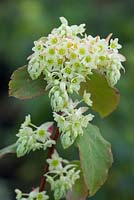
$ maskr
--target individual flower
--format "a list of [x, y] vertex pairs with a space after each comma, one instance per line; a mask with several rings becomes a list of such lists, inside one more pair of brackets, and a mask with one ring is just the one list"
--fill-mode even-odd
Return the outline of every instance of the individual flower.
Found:
[[118, 49], [121, 49], [122, 47], [118, 42], [119, 39], [117, 38], [113, 39], [115, 40], [111, 39], [110, 42], [110, 49], [114, 50], [114, 51], [118, 52]]
[[93, 103], [91, 99], [91, 94], [90, 93], [86, 93], [86, 91], [84, 91], [83, 98], [84, 101], [87, 105], [92, 106], [92, 102]]
[[15, 189], [16, 197], [17, 200], [20, 200], [21, 199], [23, 194], [21, 190], [17, 189]]
[[50, 128], [51, 127], [53, 126], [53, 122], [47, 122], [43, 124], [37, 128], [36, 133], [36, 139], [41, 142], [44, 142], [49, 139], [51, 135]]
[[68, 162], [60, 157], [59, 156], [57, 152], [55, 150], [51, 158], [52, 159], [47, 159], [47, 163], [49, 164], [49, 171], [56, 170], [54, 171], [58, 170], [57, 171], [59, 170], [59, 172], [62, 168], [62, 162], [66, 163]]
[[93, 44], [92, 49], [93, 53], [95, 53], [97, 55], [101, 55], [105, 54], [108, 49], [108, 42], [104, 39], [100, 39], [100, 38], [98, 35], [96, 38], [96, 42]]
[[82, 75], [79, 75], [75, 76], [75, 77], [71, 79], [71, 84], [67, 84], [68, 88], [67, 86], [67, 90], [70, 94], [74, 92], [78, 93], [78, 92], [80, 88], [80, 83], [85, 81], [84, 80], [84, 79]]
[[68, 102], [69, 98], [66, 90], [66, 86], [64, 82], [61, 82], [59, 86], [54, 87], [50, 90], [49, 95], [51, 98], [51, 105], [54, 111], [58, 112], [59, 111], [64, 110], [68, 104]]
[[30, 125], [31, 121], [31, 117], [32, 116], [28, 115], [25, 117], [25, 121], [22, 123], [21, 128], [24, 128]]

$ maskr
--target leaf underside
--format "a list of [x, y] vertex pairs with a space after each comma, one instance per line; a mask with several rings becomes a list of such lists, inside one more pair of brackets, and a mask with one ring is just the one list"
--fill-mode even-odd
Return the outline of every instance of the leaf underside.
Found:
[[77, 144], [79, 151], [81, 166], [85, 181], [86, 184], [89, 190], [89, 195], [92, 196], [96, 193], [99, 188], [103, 185], [107, 178], [109, 168], [111, 167], [113, 160], [112, 152], [111, 151], [111, 147], [110, 143], [105, 140], [101, 135], [99, 129], [94, 125], [89, 124], [87, 128], [85, 130], [83, 136], [82, 136], [77, 140]]
[[19, 68], [12, 74], [11, 79], [9, 83], [9, 96], [13, 96], [20, 99], [29, 99], [33, 98], [37, 96], [39, 96], [45, 93], [46, 91], [45, 92], [46, 83], [43, 79], [43, 77], [40, 77], [40, 78], [36, 80], [32, 80], [29, 75], [27, 70], [27, 66], [22, 66], [24, 67]]
[[91, 98], [93, 102], [93, 107], [92, 105], [93, 110], [94, 110], [99, 113], [101, 117], [105, 117], [114, 111], [119, 103], [120, 97], [119, 91], [117, 89], [110, 86], [105, 76], [96, 71], [95, 70], [93, 74], [89, 76], [89, 79], [85, 82], [81, 84], [80, 95], [82, 96], [84, 91], [91, 93]]

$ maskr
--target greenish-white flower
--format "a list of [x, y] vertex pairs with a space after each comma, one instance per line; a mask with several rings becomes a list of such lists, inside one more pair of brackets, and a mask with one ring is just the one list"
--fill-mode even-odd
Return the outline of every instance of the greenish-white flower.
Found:
[[28, 115], [25, 117], [25, 121], [22, 123], [21, 128], [24, 128], [30, 125], [31, 121], [31, 117], [32, 116]]
[[[93, 36], [85, 34], [85, 24], [77, 25], [69, 25], [68, 21], [64, 17], [60, 17], [61, 24], [58, 28], [54, 28], [48, 36], [40, 38], [39, 40], [34, 42], [33, 53], [29, 58], [28, 67], [28, 71], [30, 76], [33, 80], [39, 78], [42, 74], [42, 76], [47, 83], [46, 90], [49, 90], [49, 96], [51, 100], [51, 105], [54, 112], [59, 112], [63, 113], [63, 118], [58, 116], [54, 113], [55, 121], [57, 122], [61, 132], [61, 137], [62, 143], [65, 148], [69, 147], [75, 140], [78, 136], [83, 134], [83, 128], [89, 123], [87, 122], [93, 120], [93, 115], [86, 115], [80, 112], [75, 106], [70, 113], [70, 107], [72, 107], [71, 99], [71, 95], [75, 92], [79, 95], [81, 83], [86, 81], [89, 75], [93, 74], [95, 69], [96, 70], [105, 75], [110, 85], [113, 86], [117, 83], [120, 78], [121, 74], [121, 69], [124, 69], [121, 63], [125, 61], [123, 56], [117, 52], [122, 47], [118, 42], [118, 38], [111, 39], [100, 38], [100, 36], [93, 37]], [[83, 99], [88, 106], [92, 106], [92, 102], [89, 93], [84, 92]], [[39, 128], [37, 134], [40, 141], [46, 137], [47, 133]], [[79, 117], [77, 116], [77, 112], [79, 113]], [[85, 122], [86, 125], [81, 124]]]
[[31, 119], [29, 114], [28, 117], [27, 115], [24, 122], [21, 126], [17, 135], [18, 139], [16, 143], [17, 144], [17, 148], [16, 152], [18, 157], [19, 157], [23, 156], [31, 151], [35, 151], [36, 150], [41, 149], [45, 150], [46, 148], [51, 147], [54, 143], [55, 145], [55, 141], [50, 138], [51, 134], [49, 130], [49, 129], [53, 124], [53, 122], [49, 122], [45, 123], [38, 127], [31, 123]]
[[60, 157], [59, 156], [57, 152], [55, 151], [52, 156], [51, 159], [47, 159], [47, 163], [49, 164], [49, 171], [55, 170], [59, 170], [59, 172], [62, 168], [62, 162], [67, 162]]
[[53, 116], [58, 125], [59, 129], [60, 130], [62, 134], [61, 135], [61, 141], [64, 148], [67, 148], [74, 143], [75, 140], [78, 136], [83, 135], [83, 128], [87, 126], [89, 121], [90, 122], [93, 118], [94, 116], [91, 114], [86, 115], [82, 114], [88, 109], [83, 107], [82, 107], [78, 109], [74, 108], [74, 106], [72, 102], [70, 100], [69, 107], [70, 108], [65, 109], [61, 117], [61, 115], [54, 112]]
[[92, 106], [92, 102], [93, 103], [91, 99], [91, 94], [90, 93], [86, 93], [86, 91], [84, 91], [83, 98], [84, 101], [87, 105]]
[[39, 188], [37, 188], [35, 189], [29, 193], [24, 193], [20, 190], [19, 189], [15, 189], [16, 195], [17, 193], [16, 200], [48, 200], [49, 198], [49, 197], [46, 193], [46, 191], [40, 192], [39, 193]]
[[52, 154], [52, 158], [47, 160], [47, 161], [49, 165], [49, 172], [46, 174], [45, 175], [47, 179], [47, 181], [51, 186], [51, 190], [54, 191], [54, 198], [55, 200], [59, 200], [64, 197], [65, 197], [66, 192], [71, 189], [75, 182], [79, 177], [80, 170], [76, 170], [77, 165], [73, 164], [71, 164], [66, 160], [65, 160], [60, 157], [59, 156], [57, 152], [55, 151], [53, 155]]
[[[69, 92], [69, 87], [71, 87], [72, 83], [71, 79], [74, 79], [77, 76], [83, 76], [83, 81], [85, 81], [87, 76], [92, 73], [92, 70], [98, 68], [101, 72], [106, 73], [111, 63], [109, 58], [112, 53], [116, 53], [118, 56], [118, 50], [121, 46], [118, 42], [118, 38], [111, 39], [109, 44], [107, 40], [99, 37], [99, 36], [95, 37], [84, 35], [85, 30], [84, 25], [86, 24], [82, 24], [78, 26], [76, 25], [69, 26], [68, 21], [63, 17], [60, 18], [61, 26], [52, 30], [48, 37], [43, 37], [38, 40], [34, 42], [34, 46], [32, 50], [34, 51], [33, 55], [29, 57], [28, 71], [32, 79], [37, 79], [41, 74], [45, 74], [43, 75], [49, 86], [51, 80], [51, 87], [55, 87], [55, 79], [60, 79], [60, 81], [67, 83]], [[47, 76], [48, 72], [53, 74], [53, 81]], [[102, 65], [102, 61], [105, 56], [105, 62], [101, 70], [100, 65]], [[124, 60], [119, 60], [120, 64]], [[77, 85], [78, 89], [76, 90], [78, 91], [80, 87]], [[70, 80], [67, 75], [71, 76]], [[79, 37], [80, 33], [83, 37]], [[80, 67], [74, 67], [78, 65]], [[75, 65], [72, 64], [75, 62]]]
[[114, 50], [118, 52], [118, 49], [121, 49], [122, 47], [118, 42], [119, 39], [117, 38], [113, 39], [115, 40], [111, 39], [110, 42], [110, 49]]
[[18, 189], [15, 189], [16, 197], [17, 200], [20, 200], [22, 197], [22, 191]]
[[50, 138], [51, 134], [49, 131], [49, 129], [52, 125], [53, 127], [53, 122], [47, 122], [43, 124], [37, 128], [36, 133], [36, 139], [41, 142], [44, 142]]

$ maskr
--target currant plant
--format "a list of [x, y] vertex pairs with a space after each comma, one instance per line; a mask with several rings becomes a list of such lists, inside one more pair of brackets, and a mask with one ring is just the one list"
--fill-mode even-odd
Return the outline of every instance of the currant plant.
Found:
[[[27, 65], [16, 70], [11, 77], [9, 85], [9, 95], [21, 99], [28, 99], [48, 93], [50, 99], [50, 103], [53, 111], [53, 122], [45, 122], [41, 125], [37, 126], [32, 122], [30, 114], [26, 116], [24, 121], [21, 125], [17, 135], [17, 139], [16, 143], [1, 150], [1, 157], [7, 153], [16, 152], [18, 158], [33, 151], [40, 149], [44, 151], [48, 150], [48, 157], [46, 161], [44, 173], [41, 180], [40, 185], [29, 193], [23, 193], [20, 189], [15, 189], [17, 200], [45, 200], [50, 199], [49, 195], [51, 191], [46, 191], [46, 183], [49, 184], [55, 200], [59, 200], [65, 198], [68, 200], [76, 200], [85, 199], [89, 196], [93, 196], [105, 181], [113, 161], [110, 143], [105, 140], [100, 133], [99, 129], [91, 123], [94, 117], [90, 110], [98, 112], [101, 117], [105, 117], [115, 110], [119, 102], [119, 92], [114, 86], [120, 78], [121, 72], [124, 68], [121, 63], [125, 61], [125, 57], [118, 52], [121, 46], [118, 42], [118, 38], [111, 40], [112, 34], [103, 40], [99, 36], [93, 37], [85, 33], [85, 24], [68, 26], [68, 22], [64, 17], [60, 17], [61, 25], [57, 28], [53, 29], [47, 37], [43, 37], [34, 42], [33, 54], [29, 56]], [[79, 161], [69, 161], [59, 156], [60, 152], [57, 152], [56, 145], [60, 139], [63, 149], [70, 148], [73, 144], [79, 151]]]

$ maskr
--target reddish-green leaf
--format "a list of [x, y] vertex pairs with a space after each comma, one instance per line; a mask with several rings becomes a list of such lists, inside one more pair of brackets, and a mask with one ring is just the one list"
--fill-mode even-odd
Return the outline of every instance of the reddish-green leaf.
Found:
[[110, 143], [105, 140], [101, 135], [99, 130], [96, 126], [89, 124], [87, 128], [85, 130], [83, 136], [80, 137], [77, 142], [77, 145], [79, 149], [80, 159], [82, 171], [84, 176], [85, 182], [89, 190], [89, 195], [92, 196], [96, 193], [99, 188], [103, 185], [107, 178], [109, 168], [111, 167], [113, 160], [112, 154], [111, 151], [111, 147]]
[[93, 106], [92, 108], [96, 111], [103, 117], [107, 116], [108, 115], [115, 110], [119, 102], [120, 98], [119, 92], [117, 89], [110, 86], [109, 85], [107, 80], [104, 75], [103, 75], [98, 72], [94, 72], [89, 78], [91, 79], [89, 80], [88, 80], [84, 83], [81, 84], [80, 95], [83, 95], [84, 90], [85, 90], [90, 93], [91, 93], [91, 98], [93, 102]]
[[34, 97], [39, 96], [45, 93], [46, 82], [42, 79], [44, 78], [42, 77], [36, 80], [32, 80], [29, 75], [27, 70], [27, 66], [26, 66], [19, 68], [12, 74], [11, 79], [9, 83], [9, 95], [21, 99], [30, 99]]

